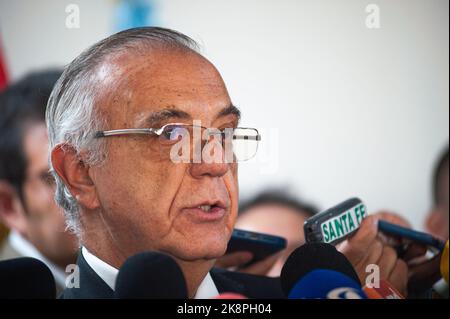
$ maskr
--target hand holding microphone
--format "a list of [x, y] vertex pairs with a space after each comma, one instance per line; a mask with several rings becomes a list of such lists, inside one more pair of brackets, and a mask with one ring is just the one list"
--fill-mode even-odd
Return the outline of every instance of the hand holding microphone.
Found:
[[[368, 274], [366, 271], [368, 265], [374, 264], [379, 266], [380, 274], [380, 278], [391, 282], [395, 288], [405, 295], [407, 290], [408, 271], [406, 263], [398, 258], [396, 250], [392, 247], [380, 236], [378, 224], [380, 217], [376, 215], [368, 216], [366, 207], [360, 199], [356, 198], [351, 198], [314, 216], [306, 221], [304, 227], [307, 242], [323, 242], [337, 245], [338, 250], [342, 252], [350, 261], [358, 274], [361, 281], [364, 282]], [[386, 213], [380, 216], [386, 217]]]
[[378, 236], [378, 217], [374, 215], [366, 217], [362, 222], [359, 229], [354, 235], [338, 245], [337, 249], [347, 257], [357, 272], [361, 282], [365, 283], [367, 275], [366, 269], [368, 265], [374, 264], [379, 266], [380, 274], [380, 279], [388, 281], [403, 295], [407, 295], [408, 271], [407, 264], [402, 260], [398, 258], [397, 253], [394, 248], [384, 243]]
[[305, 223], [304, 228], [307, 242], [323, 242], [333, 244], [348, 257], [354, 266], [362, 281], [366, 278], [366, 266], [374, 264], [379, 266], [381, 279], [392, 284], [392, 289], [401, 291], [406, 296], [408, 281], [408, 264], [411, 272], [409, 288], [422, 289], [426, 287], [431, 288], [432, 282], [439, 278], [439, 267], [437, 259], [415, 266], [410, 262], [425, 255], [428, 247], [436, 251], [442, 251], [444, 243], [428, 234], [411, 230], [409, 223], [397, 215], [389, 212], [382, 212], [368, 217], [366, 207], [359, 198], [351, 198], [309, 219]]

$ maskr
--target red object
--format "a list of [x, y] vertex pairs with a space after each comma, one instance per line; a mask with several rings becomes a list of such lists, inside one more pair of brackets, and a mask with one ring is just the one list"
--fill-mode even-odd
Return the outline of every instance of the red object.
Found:
[[404, 299], [404, 297], [388, 282], [384, 280], [380, 280], [380, 284], [378, 288], [374, 287], [369, 287], [365, 286], [363, 287], [363, 291], [365, 292], [369, 299]]
[[8, 80], [7, 75], [6, 66], [3, 54], [1, 42], [0, 44], [0, 91], [2, 91], [7, 85]]
[[217, 296], [212, 298], [213, 299], [248, 299], [248, 298], [242, 295], [235, 293], [222, 293]]

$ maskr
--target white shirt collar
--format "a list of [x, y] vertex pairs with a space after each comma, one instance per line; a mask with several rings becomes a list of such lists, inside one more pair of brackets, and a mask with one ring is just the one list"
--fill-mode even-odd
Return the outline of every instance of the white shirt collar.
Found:
[[88, 264], [106, 284], [113, 290], [115, 289], [115, 283], [118, 272], [118, 269], [117, 269], [103, 261], [91, 253], [89, 252], [87, 248], [83, 246], [82, 249], [82, 254], [84, 258]]
[[[87, 248], [83, 246], [82, 249], [82, 254], [88, 264], [107, 285], [114, 291], [115, 286], [115, 282], [118, 274], [118, 269], [117, 269], [103, 261], [89, 252]], [[217, 296], [219, 293], [209, 272], [203, 280], [198, 288], [194, 299], [208, 299]]]
[[14, 249], [21, 255], [25, 257], [30, 257], [35, 258], [43, 262], [50, 270], [53, 275], [56, 282], [60, 287], [65, 287], [66, 273], [59, 267], [45, 257], [27, 240], [17, 232], [11, 229], [8, 239], [9, 245]]
[[217, 288], [209, 272], [208, 272], [204, 279], [199, 286], [196, 293], [194, 297], [194, 299], [210, 299], [219, 295], [218, 289]]

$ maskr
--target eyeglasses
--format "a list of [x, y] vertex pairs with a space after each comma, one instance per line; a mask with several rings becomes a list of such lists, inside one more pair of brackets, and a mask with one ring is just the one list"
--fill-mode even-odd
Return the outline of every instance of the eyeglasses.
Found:
[[[236, 162], [246, 161], [254, 157], [256, 154], [261, 136], [256, 128], [226, 128], [221, 130], [214, 128], [208, 128], [197, 125], [190, 125], [182, 123], [170, 123], [158, 128], [148, 128], [122, 129], [99, 131], [95, 132], [95, 138], [99, 138], [126, 135], [151, 135], [157, 137], [159, 144], [165, 155], [168, 150], [173, 161], [173, 155], [182, 156], [184, 161], [195, 161], [195, 152], [193, 149], [200, 149], [202, 153], [201, 156], [218, 154], [216, 146], [221, 145], [221, 151], [225, 150], [225, 162]], [[179, 152], [189, 142], [188, 147], [189, 151], [182, 154]]]

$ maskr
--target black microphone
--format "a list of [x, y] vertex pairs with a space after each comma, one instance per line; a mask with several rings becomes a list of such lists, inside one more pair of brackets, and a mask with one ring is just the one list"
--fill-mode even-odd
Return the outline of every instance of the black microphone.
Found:
[[335, 249], [335, 247], [329, 244], [319, 243], [309, 243], [298, 248], [290, 255], [282, 269], [280, 278], [282, 288], [289, 299], [317, 298], [340, 299], [356, 298], [361, 299], [368, 298], [361, 289], [361, 285], [358, 276], [353, 267], [346, 257]]
[[44, 263], [37, 259], [25, 257], [1, 261], [0, 264], [0, 299], [55, 299], [56, 295], [56, 287], [54, 278], [49, 268]]
[[145, 252], [133, 256], [127, 259], [120, 269], [117, 277], [115, 289], [115, 298], [122, 299], [188, 299], [187, 288], [184, 276], [180, 268], [174, 259], [165, 254], [157, 252]]

